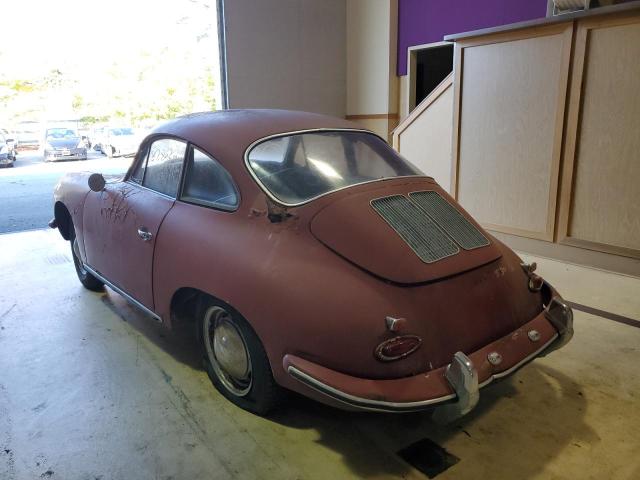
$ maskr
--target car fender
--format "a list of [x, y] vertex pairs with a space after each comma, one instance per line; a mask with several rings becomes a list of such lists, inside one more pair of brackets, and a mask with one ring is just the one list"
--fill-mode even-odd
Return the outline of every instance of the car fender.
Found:
[[[68, 173], [62, 177], [54, 189], [54, 205], [63, 204], [71, 217], [80, 249], [83, 256], [85, 251], [83, 237], [83, 214], [84, 204], [87, 196], [90, 191], [88, 185], [89, 173]], [[56, 214], [56, 220], [61, 221]]]

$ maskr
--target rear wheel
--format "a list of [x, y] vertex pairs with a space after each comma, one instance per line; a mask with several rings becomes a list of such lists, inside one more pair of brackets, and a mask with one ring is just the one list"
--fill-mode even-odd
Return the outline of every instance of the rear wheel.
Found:
[[279, 404], [283, 395], [282, 389], [275, 382], [266, 353], [258, 337], [245, 319], [235, 312], [212, 301], [204, 301], [199, 311], [197, 326], [204, 364], [210, 379], [219, 392], [235, 404], [244, 409], [260, 415], [265, 415]]
[[86, 270], [79, 254], [79, 248], [73, 227], [71, 225], [71, 236], [70, 240], [72, 255], [76, 272], [79, 279], [83, 286], [88, 289], [94, 291], [103, 291], [104, 283], [102, 282]]

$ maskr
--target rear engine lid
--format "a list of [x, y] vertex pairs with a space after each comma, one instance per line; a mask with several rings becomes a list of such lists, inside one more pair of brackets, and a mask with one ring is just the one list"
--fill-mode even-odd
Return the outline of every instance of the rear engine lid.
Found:
[[411, 284], [433, 281], [470, 270], [500, 258], [501, 254], [486, 232], [445, 192], [436, 183], [426, 179], [401, 183], [395, 182], [376, 189], [370, 189], [346, 196], [328, 205], [313, 218], [310, 228], [313, 235], [324, 244], [338, 254], [374, 275], [396, 283]]

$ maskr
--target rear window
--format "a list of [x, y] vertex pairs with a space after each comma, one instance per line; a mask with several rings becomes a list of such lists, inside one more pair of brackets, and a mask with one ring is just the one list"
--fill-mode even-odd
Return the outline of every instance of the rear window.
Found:
[[334, 191], [354, 185], [395, 177], [423, 175], [419, 170], [404, 159], [380, 138], [370, 133], [355, 131], [318, 131], [279, 136], [268, 139], [258, 144], [250, 150], [247, 156], [248, 165], [258, 182], [278, 201], [287, 205], [298, 205]]

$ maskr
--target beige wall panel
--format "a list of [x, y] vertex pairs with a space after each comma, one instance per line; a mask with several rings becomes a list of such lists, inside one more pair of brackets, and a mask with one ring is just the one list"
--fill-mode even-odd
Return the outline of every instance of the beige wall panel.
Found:
[[366, 114], [384, 114], [389, 112], [390, 86], [390, 54], [391, 50], [390, 21], [391, 9], [389, 0], [347, 0], [346, 6], [347, 29], [346, 34], [347, 64], [347, 115]]
[[409, 112], [409, 95], [408, 90], [409, 86], [408, 75], [403, 76], [399, 77], [399, 117], [400, 121], [404, 120], [408, 116]]
[[228, 102], [230, 108], [279, 108], [312, 111], [343, 117], [346, 112], [346, 0], [326, 0], [313, 2], [306, 0], [224, 0], [226, 46]]
[[360, 125], [364, 129], [370, 130], [372, 131], [384, 139], [389, 141], [389, 132], [393, 127], [397, 120], [384, 118], [359, 118], [350, 120]]
[[423, 113], [414, 120], [412, 124], [399, 135], [398, 143], [400, 153], [426, 174], [433, 177], [445, 190], [450, 191], [451, 181], [451, 144], [453, 121], [453, 89], [451, 85], [447, 90], [440, 95]]
[[548, 213], [557, 183], [557, 161], [554, 165], [557, 108], [562, 88], [564, 40], [566, 36], [555, 34], [499, 43], [464, 48], [460, 120], [458, 183], [458, 198], [464, 207], [482, 223], [500, 229], [550, 239], [552, 222]]
[[640, 23], [590, 30], [586, 55], [581, 118], [574, 170], [574, 186], [569, 228], [570, 237], [604, 244], [640, 250], [640, 31]]

